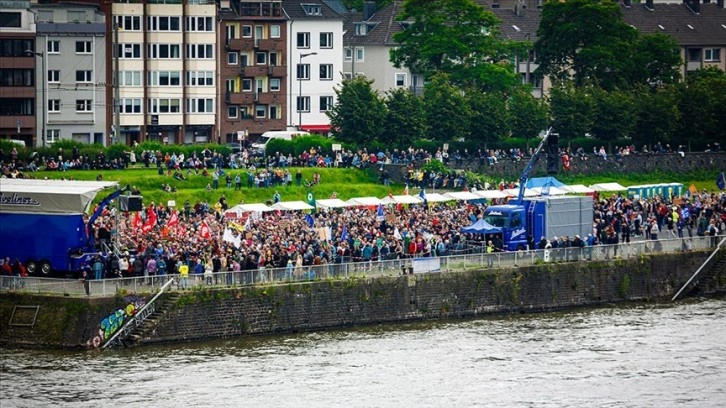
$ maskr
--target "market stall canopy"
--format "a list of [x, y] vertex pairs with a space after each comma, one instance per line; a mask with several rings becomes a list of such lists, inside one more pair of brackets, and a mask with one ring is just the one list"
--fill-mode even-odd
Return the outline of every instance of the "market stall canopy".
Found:
[[[519, 188], [515, 188], [511, 189], [506, 189], [502, 191], [509, 197], [518, 197], [519, 193]], [[527, 197], [532, 197], [537, 195], [538, 194], [531, 190], [533, 189], [525, 189], [525, 193], [524, 196]]]
[[337, 199], [319, 199], [315, 202], [317, 207], [326, 208], [342, 208], [351, 206], [352, 204], [336, 198]]
[[471, 225], [466, 227], [462, 227], [461, 231], [465, 233], [486, 234], [497, 233], [501, 233], [502, 229], [494, 226], [490, 224], [483, 219], [478, 219], [475, 223]]
[[508, 195], [503, 192], [498, 190], [479, 190], [475, 191], [471, 191], [475, 194], [483, 198], [488, 199], [493, 199], [506, 198], [507, 196]]
[[430, 203], [435, 202], [441, 202], [451, 201], [455, 200], [451, 198], [445, 195], [444, 195], [437, 193], [425, 193], [426, 201]]
[[73, 181], [51, 180], [15, 179], [1, 179], [0, 184], [0, 212], [7, 213], [35, 213], [58, 214], [79, 214], [87, 211], [92, 201], [100, 190], [112, 187], [118, 187], [118, 182]]
[[229, 210], [234, 210], [239, 213], [246, 212], [262, 212], [271, 211], [274, 209], [264, 204], [258, 203], [253, 203], [249, 204], [241, 204], [233, 207]]
[[406, 195], [395, 195], [393, 196], [387, 196], [382, 199], [381, 198], [381, 202], [385, 204], [419, 204], [424, 201], [418, 196]]
[[587, 194], [592, 193], [596, 190], [594, 190], [582, 184], [579, 184], [575, 185], [568, 185], [560, 187], [561, 188], [568, 191], [568, 192], [576, 194]]
[[275, 210], [285, 210], [289, 211], [300, 210], [310, 210], [314, 209], [314, 207], [302, 201], [289, 201], [285, 202], [279, 202], [274, 204], [271, 208]]
[[352, 198], [347, 201], [350, 204], [356, 206], [378, 206], [381, 202], [381, 200], [376, 197], [360, 197], [358, 198]]
[[534, 187], [530, 189], [527, 189], [527, 191], [532, 191], [535, 195], [539, 196], [544, 195], [564, 195], [569, 192], [559, 187], [552, 186], [547, 187]]
[[526, 188], [531, 188], [548, 186], [561, 187], [566, 185], [553, 177], [549, 176], [547, 177], [542, 177], [532, 178], [528, 179], [525, 185]]
[[600, 183], [589, 186], [592, 189], [599, 192], [609, 192], [624, 191], [628, 189], [618, 183], [612, 182], [610, 183]]
[[449, 192], [444, 194], [445, 197], [448, 197], [455, 200], [480, 200], [483, 198], [482, 197], [478, 195], [471, 192], [465, 191], [461, 191], [463, 192]]

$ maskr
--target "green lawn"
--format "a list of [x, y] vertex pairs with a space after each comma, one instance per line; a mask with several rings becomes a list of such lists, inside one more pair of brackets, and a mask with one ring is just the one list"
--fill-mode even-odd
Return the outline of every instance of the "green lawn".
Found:
[[[130, 185], [138, 187], [143, 194], [145, 203], [156, 202], [165, 203], [169, 200], [175, 200], [180, 206], [186, 199], [193, 203], [203, 200], [215, 203], [223, 193], [230, 204], [265, 202], [272, 199], [274, 192], [278, 190], [283, 201], [305, 200], [307, 188], [303, 186], [292, 186], [269, 188], [247, 188], [246, 173], [241, 170], [231, 170], [232, 176], [241, 173], [243, 187], [241, 191], [226, 188], [224, 178], [220, 178], [220, 186], [218, 190], [206, 191], [205, 186], [211, 182], [211, 178], [191, 173], [186, 181], [178, 181], [168, 175], [159, 176], [155, 168], [138, 167], [126, 170], [100, 171], [36, 172], [35, 177], [62, 178], [73, 178], [77, 180], [95, 180], [100, 173], [105, 181], [118, 181], [121, 186]], [[402, 194], [404, 187], [401, 183], [387, 187], [377, 184], [375, 172], [369, 172], [351, 169], [329, 169], [301, 168], [304, 180], [311, 180], [315, 171], [321, 172], [321, 183], [311, 188], [317, 199], [329, 198], [335, 190], [339, 198], [346, 200], [350, 198], [368, 196], [385, 197], [390, 192], [397, 195]], [[693, 183], [700, 189], [715, 189], [716, 172], [705, 174], [686, 174], [681, 177], [656, 173], [628, 175], [622, 174], [596, 176], [579, 176], [564, 174], [556, 177], [567, 184], [582, 184], [589, 185], [600, 182], [617, 182], [625, 186], [651, 183], [680, 182], [687, 186]], [[167, 183], [177, 188], [177, 192], [170, 194], [161, 189], [162, 183]], [[417, 194], [418, 189], [411, 189], [411, 194]], [[294, 168], [290, 170], [293, 175], [298, 169]], [[98, 201], [103, 195], [99, 194]]]

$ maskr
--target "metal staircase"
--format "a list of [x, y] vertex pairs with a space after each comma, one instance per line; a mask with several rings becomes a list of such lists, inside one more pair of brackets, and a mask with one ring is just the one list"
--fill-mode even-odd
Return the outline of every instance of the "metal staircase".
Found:
[[161, 296], [170, 289], [174, 279], [172, 278], [164, 284], [156, 295], [130, 319], [110, 338], [105, 342], [101, 348], [105, 348], [117, 346], [123, 346], [128, 347], [137, 345], [142, 339], [156, 327], [159, 318], [166, 313], [168, 307], [174, 303], [179, 297], [180, 293], [170, 293], [162, 299]]
[[690, 293], [695, 290], [703, 292], [712, 281], [716, 274], [720, 272], [726, 271], [726, 237], [721, 240], [707, 259], [672, 298], [672, 302], [676, 300], [686, 291]]

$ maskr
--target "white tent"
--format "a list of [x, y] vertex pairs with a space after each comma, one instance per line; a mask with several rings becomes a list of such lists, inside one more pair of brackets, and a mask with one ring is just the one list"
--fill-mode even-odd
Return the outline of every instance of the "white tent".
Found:
[[463, 192], [449, 192], [444, 194], [444, 196], [448, 197], [455, 200], [480, 200], [483, 198], [478, 195], [471, 192], [465, 191], [461, 191]]
[[[568, 191], [564, 190], [561, 188], [550, 186], [548, 192], [547, 190], [547, 195], [564, 195], [568, 193]], [[542, 187], [534, 187], [526, 190], [531, 191], [533, 191], [532, 192], [539, 196], [539, 195], [543, 195], [543, 191], [546, 188]]]
[[360, 197], [358, 198], [352, 198], [347, 201], [350, 205], [355, 206], [378, 206], [381, 202], [381, 200], [376, 197]]
[[419, 196], [403, 195], [395, 195], [393, 196], [387, 196], [380, 200], [385, 204], [419, 204], [423, 202]]
[[569, 185], [561, 187], [559, 187], [571, 193], [580, 194], [585, 194], [592, 193], [595, 191], [594, 190], [582, 184], [579, 184], [575, 185]]
[[316, 206], [323, 208], [342, 208], [351, 206], [351, 204], [340, 199], [320, 199], [316, 200]]
[[271, 211], [274, 209], [261, 203], [253, 203], [249, 204], [241, 204], [234, 207], [231, 209], [238, 209], [239, 212], [262, 212]]
[[[519, 188], [514, 188], [512, 189], [506, 189], [502, 191], [508, 196], [513, 197], [518, 197], [519, 193]], [[539, 195], [531, 189], [525, 189], [524, 197], [531, 197]]]
[[627, 188], [615, 182], [609, 183], [600, 183], [589, 186], [592, 189], [599, 192], [610, 192], [623, 191], [627, 190]]
[[277, 210], [286, 210], [290, 211], [297, 210], [311, 210], [315, 208], [303, 201], [288, 201], [286, 202], [279, 202], [274, 204], [271, 208]]
[[498, 190], [478, 190], [476, 191], [471, 191], [475, 194], [483, 198], [488, 199], [493, 199], [506, 198], [507, 196], [508, 195]]
[[[425, 195], [427, 202], [441, 202], [452, 201], [454, 200], [450, 197], [437, 193], [426, 193]], [[416, 197], [420, 198], [418, 195]]]

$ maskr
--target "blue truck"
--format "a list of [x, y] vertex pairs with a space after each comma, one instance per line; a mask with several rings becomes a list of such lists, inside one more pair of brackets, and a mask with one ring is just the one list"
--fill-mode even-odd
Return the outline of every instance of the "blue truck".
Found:
[[559, 160], [557, 149], [557, 136], [551, 128], [546, 131], [542, 140], [534, 152], [520, 178], [519, 195], [507, 204], [490, 206], [484, 211], [483, 220], [500, 231], [502, 244], [502, 249], [510, 251], [532, 249], [534, 243], [539, 242], [541, 238], [551, 239], [555, 236], [559, 237], [568, 236], [572, 239], [577, 235], [584, 237], [592, 231], [593, 215], [593, 198], [588, 196], [547, 196], [549, 188], [546, 184], [542, 190], [542, 197], [534, 198], [525, 198], [525, 190], [529, 175], [534, 165], [542, 153], [543, 148], [550, 142], [548, 146], [555, 149], [549, 149], [550, 161], [548, 169], [553, 160], [556, 168]]
[[[96, 182], [53, 180], [11, 179], [0, 179], [0, 257], [20, 260], [26, 267], [29, 274], [48, 277], [54, 275], [77, 275], [83, 265], [88, 264], [93, 256], [103, 253], [97, 249], [93, 235], [88, 233], [87, 224], [92, 224], [113, 199], [119, 196], [122, 192], [117, 182]], [[97, 193], [106, 188], [114, 188], [113, 192], [101, 202], [94, 214], [86, 215]]]

